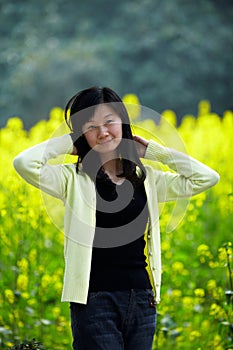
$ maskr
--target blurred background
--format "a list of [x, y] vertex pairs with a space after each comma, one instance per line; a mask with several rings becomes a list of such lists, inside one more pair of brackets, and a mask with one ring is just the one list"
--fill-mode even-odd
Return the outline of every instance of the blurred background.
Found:
[[18, 116], [24, 121], [25, 128], [29, 128], [39, 120], [47, 118], [51, 109], [55, 106], [64, 108], [66, 101], [79, 90], [92, 85], [108, 86], [114, 89], [122, 96], [128, 93], [137, 94], [142, 105], [153, 109], [160, 113], [166, 109], [171, 109], [177, 114], [178, 122], [187, 113], [196, 115], [198, 102], [202, 99], [208, 99], [211, 103], [213, 111], [221, 115], [228, 109], [232, 109], [233, 61], [232, 27], [233, 19], [233, 1], [199, 0], [194, 1], [180, 0], [137, 0], [133, 1], [119, 0], [98, 0], [90, 2], [81, 0], [29, 0], [1, 0], [0, 5], [1, 14], [0, 29], [0, 74], [1, 78], [0, 95], [0, 127], [4, 126], [9, 117]]
[[[160, 217], [163, 270], [162, 299], [157, 308], [157, 327], [152, 350], [169, 349], [184, 350], [220, 350], [233, 349], [233, 219], [232, 141], [233, 129], [232, 93], [233, 77], [233, 25], [233, 0], [199, 0], [194, 1], [182, 0], [117, 0], [70, 1], [64, 0], [0, 0], [0, 165], [0, 350], [21, 349], [22, 345], [15, 346], [23, 341], [27, 349], [41, 349], [72, 350], [69, 309], [68, 304], [60, 302], [63, 280], [63, 235], [59, 220], [63, 221], [58, 204], [44, 196], [39, 191], [20, 179], [12, 165], [13, 159], [19, 152], [50, 137], [60, 130], [63, 119], [63, 109], [68, 99], [78, 91], [93, 85], [110, 86], [124, 98], [137, 99], [149, 112], [132, 117], [136, 133], [144, 137], [157, 137], [162, 144], [181, 150], [184, 145], [188, 153], [219, 172], [221, 180], [217, 185], [180, 206], [168, 202], [162, 209]], [[161, 113], [160, 123], [156, 123], [155, 114], [149, 111]], [[31, 344], [33, 338], [46, 346]], [[176, 220], [172, 227], [175, 212], [181, 221]], [[73, 157], [69, 162], [78, 161]]]

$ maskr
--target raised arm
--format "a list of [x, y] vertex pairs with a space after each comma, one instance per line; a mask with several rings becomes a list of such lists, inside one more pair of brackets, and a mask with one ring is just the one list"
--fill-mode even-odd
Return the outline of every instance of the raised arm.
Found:
[[165, 147], [151, 140], [149, 142], [144, 139], [136, 137], [135, 141], [139, 143], [138, 150], [140, 147], [141, 155], [144, 147], [144, 158], [160, 162], [166, 165], [175, 172], [169, 172], [155, 171], [155, 175], [158, 191], [158, 197], [160, 201], [169, 201], [192, 196], [204, 191], [213, 186], [218, 182], [220, 178], [218, 173], [206, 165], [191, 157], [183, 153], [170, 148]]
[[34, 186], [58, 198], [63, 199], [65, 195], [66, 187], [66, 179], [67, 175], [66, 170], [63, 165], [51, 165], [46, 163], [51, 159], [54, 159], [63, 154], [70, 154], [74, 153], [73, 142], [70, 135], [64, 135], [60, 137], [53, 138], [23, 151], [14, 159], [13, 164], [16, 170], [23, 179]]

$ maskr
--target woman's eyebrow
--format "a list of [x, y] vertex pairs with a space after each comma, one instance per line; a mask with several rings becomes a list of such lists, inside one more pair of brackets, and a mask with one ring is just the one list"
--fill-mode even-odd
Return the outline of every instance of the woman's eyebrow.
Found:
[[[85, 123], [91, 123], [95, 122], [94, 117], [92, 117]], [[109, 113], [103, 117], [104, 119], [109, 117], [110, 116], [114, 115], [112, 114], [114, 113]]]
[[103, 117], [106, 118], [113, 115], [113, 113], [110, 113], [106, 115]]

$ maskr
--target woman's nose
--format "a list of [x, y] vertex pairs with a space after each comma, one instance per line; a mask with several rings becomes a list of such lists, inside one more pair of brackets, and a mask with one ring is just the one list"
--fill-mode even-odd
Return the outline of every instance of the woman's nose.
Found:
[[104, 125], [100, 125], [98, 128], [98, 137], [100, 138], [104, 137], [108, 135], [108, 128]]

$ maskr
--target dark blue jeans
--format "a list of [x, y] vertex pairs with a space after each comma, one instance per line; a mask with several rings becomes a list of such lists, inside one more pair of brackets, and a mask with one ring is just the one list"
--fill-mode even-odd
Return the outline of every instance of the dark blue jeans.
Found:
[[71, 322], [73, 338], [73, 349], [78, 350], [151, 350], [156, 326], [156, 306], [154, 300], [154, 296], [152, 291], [148, 289], [132, 289], [128, 291], [117, 291], [111, 292], [107, 291], [93, 292], [89, 293], [88, 301], [86, 305], [75, 303], [70, 303], [71, 317]]

